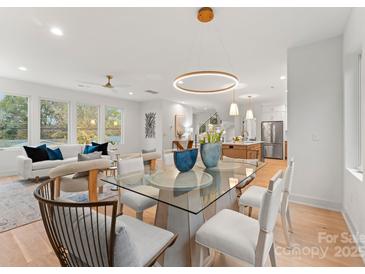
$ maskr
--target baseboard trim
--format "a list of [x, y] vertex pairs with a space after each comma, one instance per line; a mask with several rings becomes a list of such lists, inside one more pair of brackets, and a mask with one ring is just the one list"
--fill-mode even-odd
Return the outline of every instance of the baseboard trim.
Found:
[[13, 171], [0, 171], [0, 177], [9, 176], [15, 176], [17, 175], [17, 171], [15, 170]]
[[361, 236], [354, 225], [350, 217], [347, 213], [346, 209], [343, 209], [342, 212], [343, 217], [350, 232], [354, 240], [359, 251], [361, 257], [365, 265], [365, 242], [362, 242], [359, 236], [362, 237]]
[[342, 210], [342, 204], [340, 203], [333, 202], [319, 199], [308, 196], [294, 194], [290, 194], [290, 201], [295, 203], [302, 204], [314, 207], [331, 210], [339, 212], [343, 211]]

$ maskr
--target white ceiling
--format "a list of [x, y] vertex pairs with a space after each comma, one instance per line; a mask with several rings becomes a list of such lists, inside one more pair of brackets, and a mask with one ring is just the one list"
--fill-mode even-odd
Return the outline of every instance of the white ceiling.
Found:
[[[279, 79], [281, 75], [286, 74], [286, 52], [288, 48], [339, 35], [343, 30], [350, 12], [350, 8], [214, 8], [215, 20], [208, 24], [199, 23], [196, 19], [197, 8], [0, 8], [0, 76], [24, 80], [72, 89], [141, 101], [159, 98], [163, 98], [192, 105], [197, 108], [211, 107], [216, 104], [227, 103], [232, 99], [231, 94], [203, 95], [186, 94], [174, 89], [171, 84], [177, 75], [196, 69], [224, 70], [235, 74], [247, 87], [237, 91], [237, 96], [251, 93], [258, 95], [257, 100], [273, 100], [284, 96], [286, 82]], [[131, 85], [116, 92], [102, 88], [88, 87], [78, 88], [79, 81], [104, 83], [106, 74], [114, 74], [113, 85]], [[48, 30], [53, 26], [60, 27], [65, 34], [61, 37], [53, 36]], [[158, 91], [159, 95], [150, 95], [143, 91], [149, 89]], [[26, 72], [18, 70], [19, 65], [29, 68]], [[132, 96], [127, 93], [134, 92]]]

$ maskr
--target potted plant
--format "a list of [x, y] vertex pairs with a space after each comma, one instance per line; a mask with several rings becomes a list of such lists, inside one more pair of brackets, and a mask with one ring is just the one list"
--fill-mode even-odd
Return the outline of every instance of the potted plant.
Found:
[[205, 166], [208, 168], [216, 167], [218, 164], [221, 154], [221, 140], [222, 136], [225, 132], [224, 130], [220, 130], [215, 128], [212, 124], [208, 125], [208, 131], [200, 135], [199, 141], [200, 143], [200, 152], [202, 160]]

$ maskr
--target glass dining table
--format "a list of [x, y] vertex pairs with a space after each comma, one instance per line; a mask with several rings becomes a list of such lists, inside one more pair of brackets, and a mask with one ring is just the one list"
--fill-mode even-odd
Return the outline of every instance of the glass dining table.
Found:
[[[219, 211], [225, 208], [238, 209], [237, 196], [236, 188], [245, 186], [250, 183], [258, 171], [266, 164], [256, 160], [231, 159], [225, 157], [219, 161], [218, 166], [213, 168], [206, 168], [201, 160], [198, 160], [192, 170], [183, 173], [178, 171], [174, 165], [163, 165], [162, 163], [154, 170], [144, 173], [130, 173], [122, 176], [118, 175], [111, 177], [106, 177], [102, 180], [117, 187], [121, 188], [125, 191], [131, 191], [157, 201], [157, 206], [155, 218], [155, 225], [178, 234], [178, 238], [174, 245], [167, 250], [159, 262], [166, 266], [197, 266], [199, 258], [195, 242], [195, 233], [204, 222]], [[147, 190], [137, 186], [146, 185], [159, 189], [159, 196], [153, 195]]]

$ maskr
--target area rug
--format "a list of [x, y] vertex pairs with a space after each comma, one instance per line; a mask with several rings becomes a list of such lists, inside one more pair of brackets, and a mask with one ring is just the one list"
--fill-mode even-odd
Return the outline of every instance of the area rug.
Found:
[[[41, 219], [38, 203], [33, 194], [34, 191], [38, 184], [34, 183], [34, 181], [24, 180], [20, 180], [2, 184], [0, 186], [0, 233], [21, 226], [37, 221]], [[105, 184], [103, 193], [99, 194], [99, 200], [106, 200], [111, 199], [117, 196], [117, 192], [111, 190], [112, 186], [111, 184]], [[74, 200], [76, 202], [83, 202], [88, 200], [88, 196], [87, 192], [83, 192], [79, 193], [74, 193], [66, 195], [68, 199]]]

